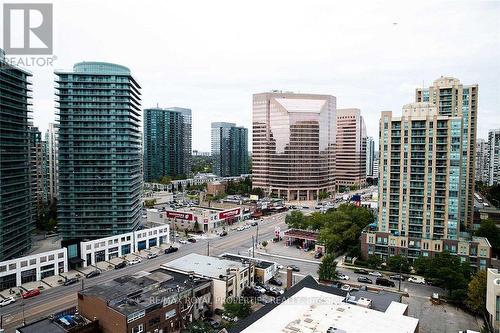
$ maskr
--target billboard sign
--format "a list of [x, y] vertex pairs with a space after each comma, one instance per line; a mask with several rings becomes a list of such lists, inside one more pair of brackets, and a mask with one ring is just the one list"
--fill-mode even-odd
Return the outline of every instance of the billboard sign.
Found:
[[225, 211], [219, 213], [219, 219], [224, 219], [232, 217], [235, 217], [240, 215], [241, 210], [240, 208], [236, 208], [234, 209], [233, 209]]

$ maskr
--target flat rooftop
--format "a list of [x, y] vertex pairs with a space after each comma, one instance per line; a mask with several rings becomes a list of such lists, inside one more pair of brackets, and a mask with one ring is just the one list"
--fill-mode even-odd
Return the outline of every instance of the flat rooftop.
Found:
[[135, 274], [122, 276], [100, 285], [96, 285], [81, 291], [80, 294], [94, 296], [98, 297], [109, 302], [108, 306], [127, 316], [138, 311], [147, 309], [163, 303], [164, 300], [175, 296], [180, 292], [191, 289], [210, 282], [210, 280], [197, 277], [191, 277], [187, 274], [176, 272], [167, 271], [163, 269], [158, 269], [150, 272], [140, 271]]
[[391, 304], [385, 312], [381, 312], [356, 305], [345, 303], [343, 297], [306, 287], [299, 291], [265, 315], [240, 332], [245, 333], [292, 333], [296, 332], [307, 333], [324, 333], [331, 327], [336, 328], [339, 332], [354, 333], [415, 333], [418, 327], [418, 319], [405, 316], [401, 314], [401, 310], [399, 303]]
[[[92, 322], [86, 318], [75, 313], [65, 313], [56, 316], [52, 319], [46, 318], [27, 324], [26, 326], [17, 328], [16, 331], [22, 333], [66, 333], [72, 331], [85, 330], [85, 332], [98, 332], [98, 326], [97, 322]], [[90, 330], [93, 326], [94, 330]]]
[[266, 261], [259, 258], [255, 258], [244, 256], [233, 254], [225, 253], [219, 256], [221, 257], [221, 258], [233, 261], [240, 262], [243, 264], [248, 265], [248, 261], [254, 263], [255, 267], [263, 269], [267, 269], [275, 264], [274, 262]]
[[184, 272], [189, 272], [206, 277], [217, 279], [220, 279], [220, 276], [233, 275], [227, 273], [231, 269], [235, 269], [242, 270], [248, 268], [248, 265], [244, 265], [243, 263], [231, 260], [224, 259], [217, 257], [213, 257], [192, 253], [161, 265], [162, 268], [178, 270]]

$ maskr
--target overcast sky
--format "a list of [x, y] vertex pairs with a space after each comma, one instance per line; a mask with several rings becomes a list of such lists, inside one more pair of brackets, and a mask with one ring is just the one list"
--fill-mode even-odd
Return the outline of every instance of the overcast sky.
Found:
[[479, 83], [478, 137], [486, 137], [488, 129], [500, 126], [500, 1], [394, 1], [262, 1], [185, 1], [65, 1], [54, 1], [54, 54], [58, 57], [53, 67], [27, 68], [33, 72], [34, 108], [34, 123], [44, 131], [54, 119], [54, 69], [71, 69], [74, 63], [82, 61], [107, 61], [127, 66], [142, 86], [143, 106], [175, 106], [191, 108], [193, 112], [193, 149], [210, 151], [210, 121], [229, 121], [251, 128], [252, 94], [273, 89], [336, 95], [338, 107], [356, 107], [361, 109], [366, 122], [368, 135], [377, 136], [379, 115], [382, 110], [391, 110], [400, 115], [402, 105], [414, 101], [414, 88], [429, 85], [441, 75], [458, 77], [464, 84]]

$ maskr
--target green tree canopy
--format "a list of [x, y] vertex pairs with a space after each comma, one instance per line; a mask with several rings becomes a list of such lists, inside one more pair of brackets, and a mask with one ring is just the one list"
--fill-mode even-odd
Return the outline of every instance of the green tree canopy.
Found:
[[476, 313], [481, 314], [485, 313], [486, 309], [486, 294], [487, 278], [487, 274], [486, 270], [479, 270], [473, 277], [468, 286], [466, 303], [472, 311]]
[[404, 257], [400, 255], [394, 255], [396, 256], [391, 256], [387, 261], [387, 267], [390, 271], [397, 272], [401, 271], [403, 273], [409, 273], [410, 271], [410, 265], [406, 257]]
[[306, 226], [304, 214], [300, 211], [296, 210], [294, 210], [289, 214], [287, 214], [285, 218], [285, 222], [288, 226], [289, 228], [293, 228], [306, 229], [307, 225]]
[[487, 219], [489, 220], [482, 221], [477, 231], [476, 229], [475, 235], [478, 236], [487, 238], [491, 245], [495, 254], [500, 254], [500, 232], [494, 221]]
[[337, 263], [333, 254], [328, 254], [323, 257], [323, 258], [319, 266], [318, 271], [318, 275], [320, 280], [331, 281], [335, 280], [337, 276], [336, 268], [337, 264]]
[[224, 311], [228, 316], [233, 318], [237, 317], [240, 319], [247, 317], [252, 312], [251, 307], [251, 303], [243, 298], [231, 297], [226, 299], [225, 303], [223, 305]]

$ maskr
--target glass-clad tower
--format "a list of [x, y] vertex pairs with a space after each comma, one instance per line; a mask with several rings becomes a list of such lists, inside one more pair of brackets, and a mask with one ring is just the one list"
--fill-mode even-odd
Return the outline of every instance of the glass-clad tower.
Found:
[[211, 124], [211, 153], [213, 165], [213, 170], [214, 174], [225, 177], [228, 176], [237, 176], [248, 173], [248, 129], [243, 127], [236, 127], [236, 124], [224, 122], [215, 122]]
[[169, 108], [150, 108], [144, 110], [144, 180], [148, 182], [158, 181], [164, 176], [169, 176], [173, 178], [177, 176], [186, 176], [190, 174], [191, 170], [192, 118], [190, 109], [175, 107]]
[[31, 195], [29, 127], [29, 112], [31, 112], [31, 97], [30, 80], [31, 74], [19, 68], [12, 66], [5, 62], [3, 50], [0, 49], [0, 261], [19, 256], [25, 253], [31, 247], [31, 233], [34, 228], [32, 199]]
[[[59, 131], [58, 162], [59, 178], [58, 223], [63, 242], [70, 243], [80, 240], [98, 238], [128, 232], [136, 229], [140, 221], [142, 179], [141, 170], [140, 87], [128, 68], [115, 64], [99, 62], [84, 62], [74, 65], [73, 71], [56, 71]], [[69, 257], [74, 257], [73, 248], [69, 248]]]

